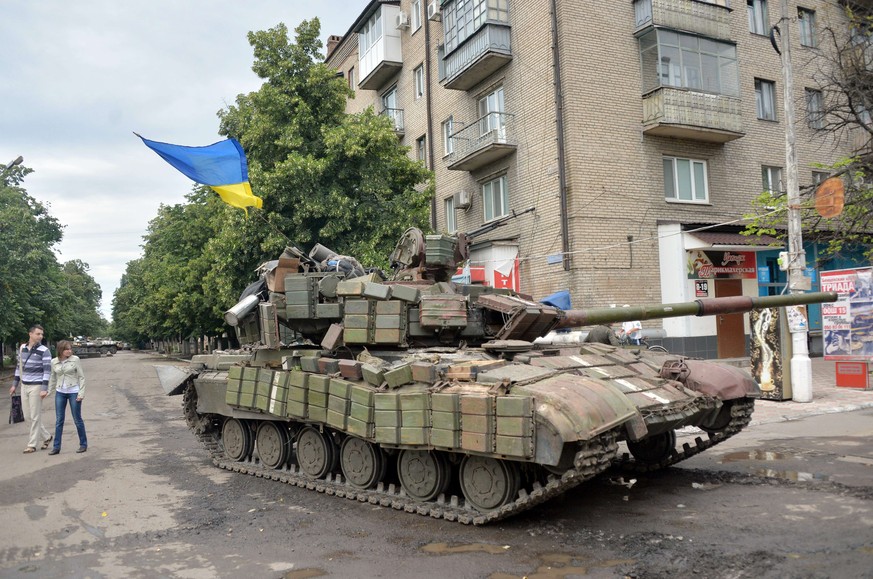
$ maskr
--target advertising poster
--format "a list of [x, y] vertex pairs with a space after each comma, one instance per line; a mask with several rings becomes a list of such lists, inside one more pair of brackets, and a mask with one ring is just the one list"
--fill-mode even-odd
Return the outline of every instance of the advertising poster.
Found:
[[693, 250], [687, 252], [687, 258], [686, 271], [688, 279], [757, 279], [758, 274], [755, 252], [735, 251], [715, 251]]
[[763, 399], [776, 400], [785, 400], [793, 398], [790, 380], [790, 371], [783, 372], [783, 363], [789, 361], [791, 357], [791, 339], [782, 340], [783, 336], [788, 336], [780, 308], [769, 308], [760, 310], [754, 310], [750, 312], [750, 322], [753, 338], [750, 343], [750, 356], [751, 372], [761, 389]]
[[821, 272], [821, 292], [837, 292], [838, 299], [835, 303], [821, 305], [824, 348], [825, 359], [838, 360], [868, 360], [873, 358], [873, 267], [846, 270], [826, 271]]

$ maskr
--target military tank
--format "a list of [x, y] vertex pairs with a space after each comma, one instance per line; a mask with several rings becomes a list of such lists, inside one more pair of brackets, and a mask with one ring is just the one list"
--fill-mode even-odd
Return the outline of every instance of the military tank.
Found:
[[[664, 468], [739, 433], [749, 422], [760, 389], [749, 374], [735, 367], [646, 350], [595, 343], [561, 347], [534, 343], [556, 329], [630, 320], [743, 312], [758, 308], [833, 301], [837, 295], [820, 293], [760, 298], [717, 298], [677, 304], [564, 311], [509, 290], [450, 282], [468, 251], [470, 236], [423, 235], [418, 229], [407, 230], [391, 255], [391, 275], [364, 268], [354, 259], [317, 244], [308, 255], [293, 246], [260, 269], [260, 276], [225, 315], [244, 349], [194, 356], [189, 367], [155, 366], [166, 394], [183, 396], [184, 416], [218, 467], [348, 499], [467, 524], [485, 524], [509, 517], [568, 491], [614, 467], [641, 470]], [[676, 450], [676, 428], [699, 426], [707, 435]], [[629, 450], [620, 457], [620, 442]]]

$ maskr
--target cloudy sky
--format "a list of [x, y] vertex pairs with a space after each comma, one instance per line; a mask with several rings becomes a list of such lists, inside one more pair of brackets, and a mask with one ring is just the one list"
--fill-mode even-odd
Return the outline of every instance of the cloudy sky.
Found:
[[154, 140], [193, 146], [207, 145], [220, 140], [216, 112], [235, 101], [236, 95], [256, 90], [261, 82], [251, 70], [253, 57], [246, 32], [272, 28], [282, 21], [292, 31], [303, 19], [320, 18], [323, 42], [331, 34], [344, 35], [368, 0], [324, 0], [317, 2], [286, 0], [2, 0], [0, 12], [0, 167], [21, 154], [25, 166], [35, 170], [22, 183], [30, 195], [50, 206], [50, 213], [65, 225], [64, 239], [58, 248], [60, 262], [78, 258], [90, 265], [91, 273], [103, 290], [102, 312], [109, 320], [113, 295], [127, 262], [140, 256], [142, 237], [160, 204], [181, 203], [193, 184], [143, 145], [132, 131]]

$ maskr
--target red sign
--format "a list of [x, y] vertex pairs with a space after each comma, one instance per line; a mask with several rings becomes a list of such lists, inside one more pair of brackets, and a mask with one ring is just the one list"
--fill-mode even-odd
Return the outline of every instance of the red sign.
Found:
[[518, 259], [516, 258], [513, 263], [512, 269], [507, 276], [502, 275], [497, 269], [494, 270], [493, 277], [494, 280], [493, 287], [498, 288], [506, 288], [511, 289], [517, 292], [520, 291], [520, 286], [518, 272]]

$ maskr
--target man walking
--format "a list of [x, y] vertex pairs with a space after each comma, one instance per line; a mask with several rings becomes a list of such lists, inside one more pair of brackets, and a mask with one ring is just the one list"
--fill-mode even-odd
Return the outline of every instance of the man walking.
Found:
[[49, 348], [41, 344], [44, 333], [43, 326], [35, 325], [30, 328], [28, 342], [22, 345], [19, 350], [19, 356], [10, 393], [15, 394], [17, 387], [21, 384], [21, 395], [23, 411], [30, 427], [29, 441], [24, 453], [34, 453], [39, 444], [43, 450], [49, 446], [52, 437], [42, 423], [42, 401], [48, 394], [48, 385], [51, 373], [51, 361], [52, 357]]

